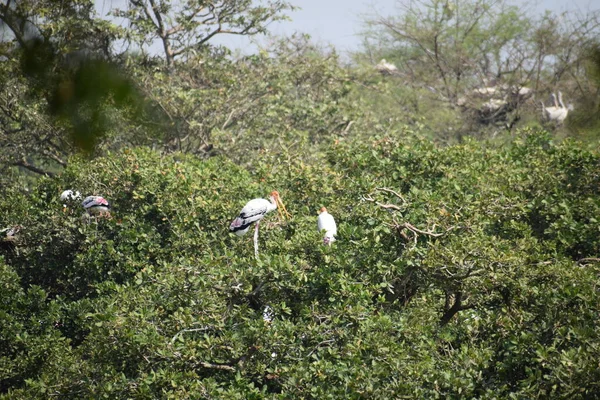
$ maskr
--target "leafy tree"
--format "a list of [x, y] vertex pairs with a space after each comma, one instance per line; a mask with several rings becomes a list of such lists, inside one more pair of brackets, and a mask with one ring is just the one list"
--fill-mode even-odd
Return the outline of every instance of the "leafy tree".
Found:
[[[547, 133], [523, 131], [515, 142], [503, 148], [471, 141], [442, 148], [407, 129], [367, 140], [331, 142], [317, 162], [307, 162], [304, 154], [290, 154], [285, 161], [270, 153], [255, 158], [253, 170], [244, 170], [222, 156], [202, 161], [182, 154], [162, 155], [147, 149], [127, 150], [97, 159], [97, 168], [90, 170], [84, 160], [72, 160], [63, 175], [41, 181], [31, 196], [12, 191], [0, 204], [0, 224], [19, 222], [24, 226], [22, 241], [16, 249], [1, 249], [12, 284], [8, 297], [31, 290], [44, 294], [42, 311], [34, 311], [39, 303], [22, 303], [29, 316], [51, 312], [54, 328], [34, 334], [29, 351], [33, 355], [48, 345], [45, 356], [36, 358], [36, 368], [15, 369], [2, 390], [4, 398], [77, 397], [215, 397], [219, 398], [348, 397], [588, 398], [598, 396], [598, 334], [594, 329], [600, 298], [597, 293], [600, 203], [598, 167], [599, 155], [572, 141], [554, 144]], [[251, 238], [228, 235], [226, 226], [247, 199], [262, 195], [277, 187], [293, 217], [285, 222], [270, 214], [261, 226], [261, 256], [255, 260]], [[107, 196], [113, 205], [112, 218], [81, 222], [79, 208], [64, 208], [56, 199], [64, 186]], [[316, 231], [316, 211], [324, 204], [338, 220], [339, 238], [332, 246], [323, 246], [321, 234]], [[8, 364], [20, 361], [18, 352], [5, 355]], [[9, 301], [7, 315], [20, 315]], [[267, 305], [273, 312], [268, 320], [263, 314]], [[54, 337], [54, 341], [38, 341], [37, 337]]]
[[596, 94], [587, 96], [578, 102], [571, 118], [569, 118], [569, 128], [575, 132], [578, 138], [586, 139], [593, 144], [598, 137], [598, 126], [600, 114], [600, 91], [597, 89], [600, 88], [600, 45], [594, 44], [587, 47], [587, 52], [585, 56], [586, 78], [585, 82], [591, 92]]
[[484, 2], [467, 1], [451, 2], [434, 0], [402, 5], [400, 16], [376, 17], [368, 22], [385, 35], [383, 39], [389, 43], [385, 48], [394, 58], [403, 74], [420, 84], [433, 86], [443, 96], [450, 101], [456, 101], [466, 88], [489, 81], [493, 77], [500, 77], [506, 74], [513, 75], [512, 82], [524, 81], [524, 76], [514, 76], [519, 73], [526, 56], [519, 49], [524, 44], [518, 39], [527, 32], [531, 22], [518, 7], [509, 5], [505, 2]]
[[[400, 3], [398, 15], [370, 17], [366, 22], [372, 33], [366, 36], [366, 54], [357, 56], [374, 64], [381, 56], [397, 64], [398, 70], [390, 79], [398, 84], [411, 86], [415, 93], [410, 97], [422, 104], [406, 104], [419, 111], [433, 107], [441, 116], [461, 110], [463, 125], [455, 123], [446, 129], [446, 136], [456, 136], [456, 132], [470, 134], [491, 125], [493, 132], [497, 132], [497, 126], [510, 131], [522, 120], [526, 122], [540, 119], [539, 103], [559, 88], [572, 100], [589, 98], [595, 92], [586, 82], [584, 67], [587, 47], [595, 41], [600, 26], [598, 12], [553, 14], [549, 12], [538, 18], [529, 12], [526, 4], [519, 6], [504, 2], [472, 1], [431, 1]], [[536, 96], [538, 103], [531, 101]], [[439, 123], [442, 128], [446, 120]]]
[[[351, 120], [358, 119], [362, 113], [350, 100], [352, 73], [341, 67], [336, 52], [328, 53], [310, 43], [308, 37], [281, 39], [268, 46], [259, 54], [234, 60], [204, 55], [177, 64], [177, 73], [170, 73], [165, 69], [134, 68], [134, 71], [145, 93], [167, 117], [163, 119], [162, 132], [163, 148], [167, 151], [181, 151], [205, 156], [223, 154], [238, 163], [249, 165], [258, 154], [265, 151], [275, 152], [283, 156], [290, 152], [290, 142], [297, 152], [316, 148], [324, 143], [328, 143], [348, 128]], [[204, 66], [199, 71], [198, 63]]]
[[88, 152], [93, 150], [101, 136], [106, 134], [109, 129], [109, 120], [116, 116], [109, 110], [111, 106], [121, 107], [135, 96], [133, 85], [122, 75], [111, 61], [113, 55], [111, 45], [120, 33], [111, 23], [96, 18], [93, 1], [68, 1], [59, 3], [50, 1], [9, 1], [0, 6], [0, 19], [3, 29], [9, 34], [3, 37], [2, 49], [5, 59], [0, 67], [2, 89], [0, 115], [2, 126], [0, 130], [1, 162], [4, 169], [14, 166], [22, 167], [39, 174], [49, 174], [66, 165], [67, 159], [78, 147]]
[[169, 0], [128, 0], [128, 10], [115, 10], [114, 15], [128, 19], [133, 27], [128, 37], [141, 48], [146, 49], [154, 44], [155, 40], [159, 41], [162, 47], [167, 66], [172, 67], [175, 59], [179, 57], [185, 57], [204, 49], [214, 36], [224, 34], [247, 35], [253, 35], [266, 32], [266, 26], [271, 22], [284, 19], [283, 11], [293, 9], [289, 2], [278, 0], [266, 0], [262, 1], [242, 0], [230, 0], [208, 1], [189, 0], [177, 2]]
[[0, 258], [0, 280], [2, 301], [0, 303], [0, 313], [3, 322], [0, 328], [0, 341], [2, 345], [0, 351], [0, 394], [25, 386], [25, 380], [39, 374], [44, 368], [51, 367], [60, 368], [66, 363], [70, 362], [68, 356], [70, 352], [69, 343], [55, 328], [60, 318], [60, 311], [58, 305], [47, 301], [46, 293], [39, 287], [34, 286], [24, 290], [21, 286], [19, 275]]

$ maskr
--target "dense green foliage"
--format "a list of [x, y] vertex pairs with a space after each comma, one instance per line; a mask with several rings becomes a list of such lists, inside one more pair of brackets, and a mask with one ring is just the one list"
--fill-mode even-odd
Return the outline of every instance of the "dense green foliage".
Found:
[[[335, 50], [325, 51], [301, 35], [275, 40], [252, 55], [238, 56], [211, 41], [216, 34], [260, 34], [294, 7], [282, 0], [213, 2], [128, 0], [129, 9], [109, 11], [132, 22], [123, 28], [96, 15], [93, 0], [5, 1], [0, 10], [0, 120], [0, 399], [171, 398], [243, 399], [274, 398], [391, 398], [574, 399], [600, 398], [600, 291], [600, 156], [598, 152], [599, 68], [597, 42], [600, 14], [531, 17], [509, 3], [471, 0], [406, 2], [399, 15], [369, 21], [376, 38], [345, 67]], [[251, 234], [237, 238], [226, 227], [249, 199], [265, 196], [278, 189], [292, 217], [280, 220], [273, 212], [260, 224], [259, 255], [255, 257]], [[112, 203], [112, 218], [83, 217], [81, 203], [58, 200], [64, 189], [105, 196]], [[562, 125], [540, 119], [539, 99], [560, 89], [576, 106]], [[326, 247], [316, 227], [317, 211], [324, 205], [338, 221], [338, 240]], [[164, 47], [162, 57], [145, 53], [155, 39]], [[398, 64], [396, 70], [376, 69], [382, 56]]]
[[[492, 148], [476, 141], [441, 149], [410, 131], [360, 142], [330, 142], [322, 162], [306, 164], [300, 156], [282, 160], [266, 155], [257, 159], [252, 170], [242, 169], [221, 156], [202, 161], [183, 155], [163, 156], [145, 149], [115, 153], [94, 161], [74, 160], [60, 177], [41, 181], [30, 196], [11, 191], [0, 204], [0, 223], [24, 225], [17, 245], [2, 247], [2, 316], [0, 388], [5, 398], [88, 397], [129, 398], [362, 398], [432, 397], [501, 398], [588, 398], [600, 396], [598, 358], [599, 262], [592, 260], [600, 251], [600, 155], [583, 150], [575, 141], [556, 144], [545, 133], [525, 132], [507, 148]], [[261, 228], [259, 257], [255, 260], [250, 235], [240, 238], [227, 233], [227, 225], [247, 200], [277, 188], [293, 216], [286, 222], [271, 214]], [[113, 218], [82, 222], [79, 205], [64, 207], [56, 198], [64, 187], [105, 195], [114, 204]], [[327, 248], [316, 230], [316, 210], [325, 204], [339, 223], [339, 240]], [[271, 323], [262, 318], [266, 305], [274, 311]]]

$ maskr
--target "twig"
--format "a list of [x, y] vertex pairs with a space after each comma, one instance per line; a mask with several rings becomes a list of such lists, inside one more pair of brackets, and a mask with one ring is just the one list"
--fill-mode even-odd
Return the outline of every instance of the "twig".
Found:
[[391, 204], [384, 204], [379, 202], [374, 199], [373, 199], [371, 195], [366, 195], [368, 196], [362, 196], [363, 200], [371, 202], [373, 202], [377, 205], [385, 209], [393, 209], [399, 211], [403, 211], [399, 206]]
[[577, 261], [578, 264], [588, 263], [590, 262], [592, 263], [597, 262], [595, 263], [600, 263], [600, 258], [582, 258]]
[[217, 364], [201, 361], [197, 364], [204, 368], [213, 369], [225, 370], [227, 371], [234, 372], [235, 368], [230, 365], [224, 364]]
[[24, 159], [24, 158], [20, 161], [13, 162], [13, 165], [16, 166], [22, 167], [28, 170], [41, 175], [45, 175], [51, 177], [55, 176], [56, 174], [52, 172], [44, 170], [33, 165], [28, 162]]
[[232, 118], [232, 117], [236, 110], [232, 110], [231, 112], [222, 126], [222, 128], [220, 129], [224, 130], [229, 124]]
[[393, 209], [398, 211], [402, 211], [402, 210], [399, 206], [391, 204], [383, 204], [375, 201], [376, 204], [385, 209]]
[[354, 123], [356, 121], [352, 120], [347, 124], [347, 125], [344, 130], [343, 130], [341, 134], [344, 135], [346, 135], [351, 127]]
[[332, 343], [336, 341], [333, 339], [328, 339], [330, 340], [325, 340], [317, 344], [306, 357], [307, 358], [309, 358], [317, 349], [326, 344]]
[[408, 203], [407, 202], [403, 196], [395, 191], [391, 189], [387, 188], [376, 188], [376, 190], [378, 190], [388, 192], [393, 194], [403, 201], [404, 203]]
[[402, 227], [408, 228], [410, 230], [416, 233], [420, 233], [426, 235], [437, 237], [443, 236], [443, 235], [451, 230], [456, 228], [457, 227], [453, 226], [447, 229], [446, 232], [438, 233], [433, 232], [429, 231], [424, 231], [417, 228], [407, 222], [404, 223], [399, 225]]
[[185, 329], [184, 329], [180, 331], [174, 335], [170, 342], [170, 344], [173, 344], [178, 337], [182, 334], [188, 332], [208, 331], [214, 329], [211, 327], [201, 327], [203, 328]]

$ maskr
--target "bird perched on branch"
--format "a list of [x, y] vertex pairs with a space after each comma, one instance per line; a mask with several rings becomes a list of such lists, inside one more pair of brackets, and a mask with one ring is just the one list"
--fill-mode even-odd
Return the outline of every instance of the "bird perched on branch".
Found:
[[284, 212], [289, 218], [289, 215], [277, 191], [272, 191], [269, 197], [269, 200], [258, 198], [250, 200], [242, 209], [239, 215], [234, 219], [230, 225], [229, 230], [239, 236], [243, 235], [248, 232], [250, 226], [254, 223], [256, 223], [255, 228], [254, 240], [255, 250], [255, 255], [258, 256], [258, 232], [260, 220], [264, 218], [266, 214], [277, 209], [281, 218], [283, 218]]
[[18, 248], [17, 246], [19, 242], [19, 233], [24, 227], [20, 225], [15, 225], [11, 226], [1, 229], [0, 230], [0, 249], [6, 249], [14, 251], [18, 254]]
[[77, 201], [81, 199], [81, 195], [80, 192], [71, 190], [72, 189], [68, 189], [68, 190], [63, 191], [60, 196], [60, 200], [63, 204], [63, 211], [67, 211], [68, 207], [73, 204]]
[[77, 200], [81, 199], [81, 195], [80, 192], [71, 190], [72, 189], [68, 189], [68, 190], [63, 191], [60, 197], [61, 202], [65, 202]]
[[325, 230], [325, 235], [323, 239], [323, 244], [329, 245], [336, 240], [334, 235], [337, 235], [337, 228], [335, 220], [333, 216], [327, 212], [326, 207], [322, 207], [319, 212], [319, 215], [317, 220], [318, 230], [320, 232]]
[[110, 217], [110, 205], [108, 201], [104, 198], [100, 196], [88, 196], [83, 200], [82, 204], [87, 213], [92, 216], [97, 216]]
[[398, 73], [398, 68], [393, 64], [388, 62], [384, 59], [382, 59], [375, 67], [376, 70], [383, 74], [388, 75], [393, 75]]
[[7, 242], [13, 242], [17, 241], [19, 232], [20, 232], [23, 227], [20, 225], [16, 225], [1, 229], [0, 230], [0, 240]]

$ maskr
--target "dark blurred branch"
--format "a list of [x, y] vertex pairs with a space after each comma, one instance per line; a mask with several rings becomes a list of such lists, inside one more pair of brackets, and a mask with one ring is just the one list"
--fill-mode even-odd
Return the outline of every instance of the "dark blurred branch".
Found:
[[52, 177], [56, 174], [42, 169], [31, 164], [24, 159], [20, 161], [18, 161], [13, 163], [14, 166], [17, 166], [22, 167], [28, 170], [38, 174], [47, 176]]
[[18, 21], [12, 10], [10, 9], [11, 5], [11, 1], [10, 0], [5, 4], [0, 4], [0, 19], [11, 31], [15, 37], [15, 38], [22, 47], [26, 47], [26, 42], [24, 38], [24, 32], [21, 31], [18, 26]]

